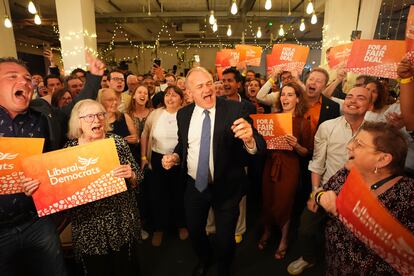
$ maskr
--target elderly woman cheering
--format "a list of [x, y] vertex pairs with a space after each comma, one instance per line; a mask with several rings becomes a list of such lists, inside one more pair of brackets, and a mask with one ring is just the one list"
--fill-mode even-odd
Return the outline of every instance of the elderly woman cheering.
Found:
[[[81, 260], [88, 275], [138, 275], [138, 258], [136, 254], [136, 244], [140, 231], [140, 220], [135, 195], [132, 189], [142, 180], [142, 174], [129, 149], [124, 139], [116, 135], [107, 133], [109, 128], [104, 107], [96, 101], [90, 100], [84, 100], [77, 103], [73, 108], [69, 122], [68, 143], [64, 146], [69, 147], [80, 145], [107, 138], [113, 138], [121, 165], [113, 170], [113, 176], [125, 178], [127, 182], [128, 190], [118, 194], [68, 210], [72, 220], [73, 245], [76, 256]], [[36, 180], [23, 182], [29, 195], [35, 191], [40, 183]]]
[[325, 191], [319, 192], [315, 195], [316, 202], [334, 216], [327, 222], [325, 233], [326, 244], [327, 275], [399, 275], [393, 268], [353, 234], [337, 217], [336, 198], [346, 179], [349, 169], [356, 168], [360, 173], [364, 181], [381, 205], [385, 207], [391, 215], [410, 231], [414, 232], [414, 179], [402, 176], [407, 150], [407, 144], [403, 135], [394, 127], [385, 123], [368, 123], [363, 125], [360, 131], [348, 145], [349, 158], [344, 169], [337, 172], [323, 187]]

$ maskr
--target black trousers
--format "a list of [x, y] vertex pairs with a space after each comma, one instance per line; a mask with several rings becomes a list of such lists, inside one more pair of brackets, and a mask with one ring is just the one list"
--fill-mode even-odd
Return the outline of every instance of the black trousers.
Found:
[[178, 228], [185, 227], [184, 202], [184, 185], [179, 166], [174, 166], [169, 170], [165, 170], [162, 166], [161, 162], [163, 155], [153, 151], [151, 157], [151, 162], [152, 170], [149, 191], [150, 189], [150, 198], [153, 227], [155, 231], [166, 231], [169, 225], [173, 225]]
[[201, 192], [196, 189], [194, 184], [194, 180], [189, 176], [184, 197], [185, 201], [186, 219], [190, 237], [193, 247], [199, 259], [199, 261], [207, 265], [211, 263], [211, 259], [213, 247], [211, 246], [205, 230], [209, 209], [212, 206], [215, 218], [216, 231], [214, 248], [218, 259], [218, 269], [219, 275], [229, 275], [231, 264], [234, 258], [236, 245], [234, 237], [237, 221], [239, 214], [239, 205], [242, 195], [241, 191], [226, 200], [219, 202], [215, 201], [210, 184], [205, 191]]
[[315, 214], [306, 207], [305, 207], [301, 215], [299, 231], [298, 242], [303, 259], [310, 263], [315, 263], [318, 259], [324, 250], [325, 225], [327, 218], [327, 214], [320, 206]]
[[140, 276], [140, 271], [138, 258], [136, 245], [136, 241], [132, 241], [130, 244], [126, 244], [122, 246], [120, 251], [111, 251], [107, 254], [103, 255], [84, 255], [83, 258], [84, 267], [86, 271], [88, 276]]

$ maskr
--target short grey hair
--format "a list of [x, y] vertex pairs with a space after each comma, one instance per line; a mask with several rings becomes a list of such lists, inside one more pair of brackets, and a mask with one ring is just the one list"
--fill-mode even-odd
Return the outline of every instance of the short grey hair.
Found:
[[213, 80], [213, 78], [209, 71], [203, 67], [195, 67], [190, 70], [189, 71], [186, 76], [185, 81], [185, 86], [187, 89], [188, 85], [188, 79], [192, 73], [197, 72], [202, 72], [207, 73]]

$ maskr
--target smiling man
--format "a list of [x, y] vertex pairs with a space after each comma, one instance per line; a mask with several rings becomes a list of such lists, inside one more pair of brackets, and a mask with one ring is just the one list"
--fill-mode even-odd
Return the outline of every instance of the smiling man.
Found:
[[264, 140], [252, 126], [247, 114], [239, 102], [216, 97], [212, 76], [205, 68], [197, 67], [190, 70], [186, 78], [186, 87], [195, 102], [179, 110], [177, 114], [178, 132], [178, 143], [173, 154], [164, 155], [162, 162], [166, 170], [179, 163], [188, 174], [188, 179], [184, 198], [188, 228], [193, 247], [199, 259], [199, 263], [193, 271], [193, 275], [206, 275], [209, 265], [211, 265], [212, 251], [205, 229], [209, 208], [213, 208], [216, 226], [216, 233], [215, 244], [217, 251], [219, 275], [230, 275], [230, 268], [235, 252], [235, 229], [239, 212], [239, 202], [246, 191], [247, 179], [244, 168], [249, 154], [263, 153], [266, 147]]
[[[32, 198], [22, 193], [0, 196], [0, 275], [67, 275], [59, 240], [57, 235], [55, 226], [49, 217], [38, 218]], [[32, 137], [45, 138], [45, 151], [58, 149], [63, 142], [59, 138], [65, 134], [61, 127], [68, 124], [56, 119], [56, 111], [63, 112], [65, 116], [70, 113], [72, 106], [78, 101], [85, 98], [96, 98], [96, 96], [104, 66], [101, 61], [89, 57], [88, 60], [90, 72], [85, 89], [74, 99], [73, 103], [61, 109], [55, 110], [45, 101], [41, 99], [31, 101], [33, 91], [31, 77], [24, 63], [14, 58], [0, 58], [0, 137]], [[23, 255], [28, 257], [22, 259]]]

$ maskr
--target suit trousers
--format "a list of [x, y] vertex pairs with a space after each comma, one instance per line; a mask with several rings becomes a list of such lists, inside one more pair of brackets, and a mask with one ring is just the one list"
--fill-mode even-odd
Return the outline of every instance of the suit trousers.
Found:
[[298, 233], [298, 242], [303, 259], [310, 263], [315, 263], [320, 257], [320, 253], [324, 246], [324, 241], [325, 233], [324, 231], [327, 218], [326, 212], [320, 207], [318, 209], [316, 213], [312, 212], [306, 206], [301, 215], [300, 221], [300, 225]]
[[214, 247], [218, 261], [218, 267], [219, 275], [229, 275], [231, 264], [233, 260], [236, 246], [234, 237], [237, 221], [239, 214], [239, 205], [242, 195], [241, 190], [225, 200], [219, 202], [215, 201], [212, 186], [214, 183], [209, 185], [202, 193], [195, 188], [195, 181], [189, 176], [184, 197], [185, 201], [186, 219], [190, 237], [193, 248], [201, 263], [208, 265], [211, 263], [211, 259], [213, 247], [211, 246], [205, 230], [210, 206], [213, 210], [215, 219], [216, 233], [214, 243]]

